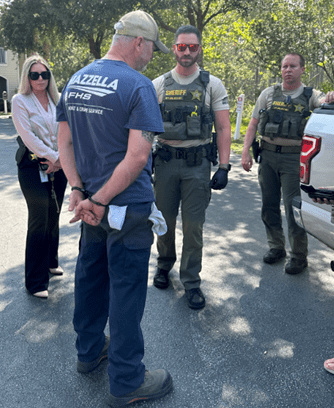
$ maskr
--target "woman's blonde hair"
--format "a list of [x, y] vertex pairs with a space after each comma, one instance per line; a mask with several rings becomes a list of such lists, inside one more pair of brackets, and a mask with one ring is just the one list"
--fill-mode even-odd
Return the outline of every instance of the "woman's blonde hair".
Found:
[[19, 89], [20, 94], [28, 95], [32, 93], [32, 89], [29, 80], [29, 76], [30, 70], [33, 65], [37, 63], [43, 64], [50, 73], [51, 75], [48, 85], [47, 90], [54, 104], [57, 105], [59, 99], [59, 95], [55, 80], [50, 68], [49, 64], [47, 63], [45, 59], [38, 55], [33, 55], [26, 59], [23, 65], [20, 84]]

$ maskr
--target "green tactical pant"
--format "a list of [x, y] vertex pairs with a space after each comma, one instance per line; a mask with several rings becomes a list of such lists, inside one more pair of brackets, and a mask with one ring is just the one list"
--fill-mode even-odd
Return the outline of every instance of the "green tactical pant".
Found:
[[258, 175], [262, 194], [262, 219], [265, 225], [268, 243], [270, 248], [280, 249], [284, 249], [285, 245], [285, 239], [282, 224], [280, 205], [282, 190], [286, 216], [288, 227], [288, 236], [291, 248], [291, 257], [298, 259], [306, 259], [308, 253], [307, 244], [307, 234], [303, 228], [299, 227], [296, 223], [293, 215], [292, 202], [293, 198], [300, 195], [300, 181], [299, 176], [300, 154], [292, 153], [278, 153], [266, 150], [262, 150], [260, 155], [261, 159]]
[[201, 166], [187, 167], [185, 159], [178, 159], [174, 158], [167, 162], [165, 162], [158, 157], [155, 158], [155, 172], [154, 189], [157, 207], [162, 213], [166, 221], [168, 229], [166, 234], [158, 237], [157, 243], [158, 255], [158, 267], [167, 270], [171, 270], [176, 260], [175, 235], [176, 220], [181, 202], [181, 214], [183, 234], [183, 239], [182, 254], [180, 266], [180, 279], [186, 290], [199, 287], [201, 280], [199, 274], [201, 270], [202, 258], [203, 236], [203, 225], [205, 221], [205, 212], [211, 197], [211, 190], [209, 186], [211, 170], [211, 162], [204, 157]]

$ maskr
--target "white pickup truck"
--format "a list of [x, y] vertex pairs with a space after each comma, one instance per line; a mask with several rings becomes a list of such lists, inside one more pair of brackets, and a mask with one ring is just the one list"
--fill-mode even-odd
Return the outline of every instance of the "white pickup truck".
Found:
[[[302, 142], [302, 147], [300, 167], [300, 173], [301, 189], [304, 186], [311, 186], [316, 190], [321, 189], [332, 190], [334, 194], [334, 105], [323, 104], [321, 107], [314, 110], [306, 126]], [[334, 249], [334, 205], [328, 205], [315, 203], [303, 189], [300, 197], [295, 197], [293, 201], [294, 215], [297, 223], [305, 229], [310, 234], [324, 243], [332, 249]], [[334, 271], [334, 263], [332, 260], [331, 266]]]

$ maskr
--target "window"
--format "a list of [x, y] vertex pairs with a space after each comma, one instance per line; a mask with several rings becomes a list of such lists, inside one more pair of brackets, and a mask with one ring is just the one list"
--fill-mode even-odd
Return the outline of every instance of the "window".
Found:
[[5, 64], [7, 63], [6, 58], [6, 52], [4, 48], [0, 48], [0, 64]]

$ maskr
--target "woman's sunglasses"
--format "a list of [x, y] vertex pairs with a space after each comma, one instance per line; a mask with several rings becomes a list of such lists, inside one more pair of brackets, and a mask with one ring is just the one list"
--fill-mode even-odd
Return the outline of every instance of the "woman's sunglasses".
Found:
[[49, 80], [51, 76], [51, 75], [50, 71], [45, 71], [41, 73], [35, 72], [30, 72], [29, 75], [30, 79], [34, 81], [38, 80], [39, 78], [39, 76], [41, 76], [43, 80]]
[[178, 51], [183, 52], [187, 49], [185, 48], [189, 48], [190, 52], [196, 52], [199, 48], [199, 44], [189, 44], [179, 43], [181, 44], [176, 44], [176, 47]]

